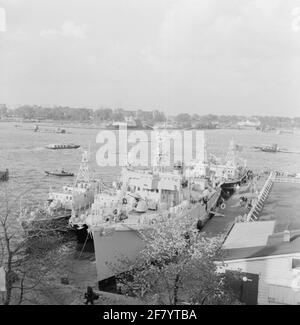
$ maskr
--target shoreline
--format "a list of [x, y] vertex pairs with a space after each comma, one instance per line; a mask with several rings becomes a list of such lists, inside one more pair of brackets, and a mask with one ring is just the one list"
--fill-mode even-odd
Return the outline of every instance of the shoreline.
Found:
[[[0, 123], [11, 123], [20, 124], [14, 127], [20, 127], [23, 125], [36, 125], [57, 128], [62, 128], [85, 129], [93, 129], [110, 130], [114, 131], [119, 129], [115, 128], [106, 127], [104, 124], [110, 123], [112, 121], [108, 121], [101, 123], [97, 124], [89, 122], [75, 122], [59, 120], [40, 121], [32, 120], [23, 120], [21, 121], [17, 119], [7, 120], [1, 120], [0, 118]], [[262, 132], [253, 128], [226, 127], [217, 127], [215, 128], [169, 128], [162, 130], [173, 131], [184, 130], [182, 131], [197, 130], [209, 131], [220, 130], [230, 130], [249, 131], [253, 131]], [[138, 130], [149, 131], [155, 131], [155, 129], [150, 129], [146, 127], [144, 128], [140, 128], [128, 128], [128, 131], [134, 131]], [[268, 131], [268, 133], [276, 133], [276, 129], [271, 131]]]

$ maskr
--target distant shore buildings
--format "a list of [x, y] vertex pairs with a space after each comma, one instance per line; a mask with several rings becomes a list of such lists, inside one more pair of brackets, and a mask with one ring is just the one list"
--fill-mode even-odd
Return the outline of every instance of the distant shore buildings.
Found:
[[127, 110], [120, 108], [113, 109], [104, 107], [98, 109], [82, 108], [76, 108], [65, 106], [47, 106], [47, 107], [35, 105], [12, 105], [0, 104], [0, 120], [4, 120], [29, 122], [34, 121], [35, 123], [55, 121], [65, 123], [71, 122], [92, 124], [103, 127], [115, 125], [119, 123], [127, 123], [132, 128], [159, 128], [164, 126], [168, 129], [221, 129], [225, 128], [234, 129], [255, 129], [263, 131], [278, 130], [287, 130], [300, 128], [300, 117], [296, 117], [292, 118], [288, 117], [268, 116], [251, 116], [221, 115], [207, 114], [205, 115], [182, 113], [172, 116], [165, 115], [164, 112], [157, 110], [144, 110], [140, 109], [134, 110]]
[[261, 122], [260, 121], [256, 119], [257, 120], [251, 120], [247, 119], [246, 121], [242, 121], [237, 123], [237, 126], [240, 128], [251, 128], [255, 129], [261, 126]]

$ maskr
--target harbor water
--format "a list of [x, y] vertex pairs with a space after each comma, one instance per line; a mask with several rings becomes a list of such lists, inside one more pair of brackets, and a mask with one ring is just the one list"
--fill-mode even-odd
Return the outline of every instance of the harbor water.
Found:
[[[73, 178], [46, 177], [45, 170], [63, 169], [76, 173], [80, 163], [82, 150], [90, 148], [91, 156], [91, 170], [96, 178], [101, 178], [107, 182], [116, 180], [120, 172], [120, 167], [101, 167], [97, 165], [96, 154], [102, 144], [96, 143], [97, 134], [102, 130], [85, 128], [67, 128], [67, 133], [61, 134], [50, 132], [33, 132], [34, 124], [24, 123], [16, 127], [15, 123], [0, 122], [0, 170], [10, 169], [10, 179], [8, 183], [0, 183], [0, 187], [15, 197], [19, 196], [22, 205], [35, 205], [44, 201], [47, 197], [50, 188], [54, 190], [60, 190], [62, 186], [73, 182]], [[218, 129], [205, 131], [206, 140], [208, 153], [212, 153], [218, 157], [225, 158], [230, 141], [234, 140], [237, 145], [244, 147], [239, 156], [247, 161], [248, 166], [255, 170], [270, 169], [296, 173], [300, 173], [300, 136], [291, 134], [264, 133], [259, 131], [253, 130]], [[275, 143], [282, 147], [293, 153], [270, 153], [257, 151], [252, 147]], [[82, 145], [80, 149], [72, 150], [49, 150], [44, 147], [52, 143], [73, 143]]]

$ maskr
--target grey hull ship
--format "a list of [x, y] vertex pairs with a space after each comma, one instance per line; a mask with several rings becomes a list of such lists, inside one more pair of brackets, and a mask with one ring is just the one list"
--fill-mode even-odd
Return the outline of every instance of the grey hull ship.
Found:
[[[77, 236], [81, 242], [86, 242], [88, 235], [94, 241], [98, 281], [102, 281], [115, 275], [115, 271], [111, 269], [110, 265], [123, 258], [134, 260], [144, 246], [144, 241], [141, 235], [145, 230], [150, 230], [158, 223], [168, 218], [182, 218], [188, 216], [197, 228], [201, 230], [203, 226], [215, 212], [216, 207], [223, 202], [221, 198], [221, 189], [222, 179], [217, 179], [211, 169], [203, 148], [199, 157], [188, 166], [179, 163], [171, 169], [163, 165], [163, 154], [159, 148], [156, 158], [156, 163], [153, 168], [142, 170], [128, 166], [123, 168], [120, 180], [111, 187], [102, 184], [101, 190], [95, 196], [95, 200], [90, 209], [83, 213], [73, 212], [69, 221], [71, 226], [81, 235]], [[125, 265], [121, 265], [119, 271], [126, 271]]]

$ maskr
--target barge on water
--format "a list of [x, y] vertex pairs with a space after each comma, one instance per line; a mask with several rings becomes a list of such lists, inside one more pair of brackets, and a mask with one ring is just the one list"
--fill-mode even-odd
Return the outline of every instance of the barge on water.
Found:
[[279, 148], [277, 144], [270, 144], [272, 145], [256, 146], [255, 145], [254, 149], [260, 150], [264, 152], [271, 153], [290, 153], [287, 149], [281, 148]]
[[49, 176], [67, 177], [73, 177], [74, 175], [75, 174], [71, 172], [67, 172], [63, 170], [59, 171], [45, 171], [45, 174]]
[[57, 150], [72, 149], [76, 149], [80, 148], [80, 145], [76, 144], [50, 144], [46, 145], [47, 150], [48, 149]]

